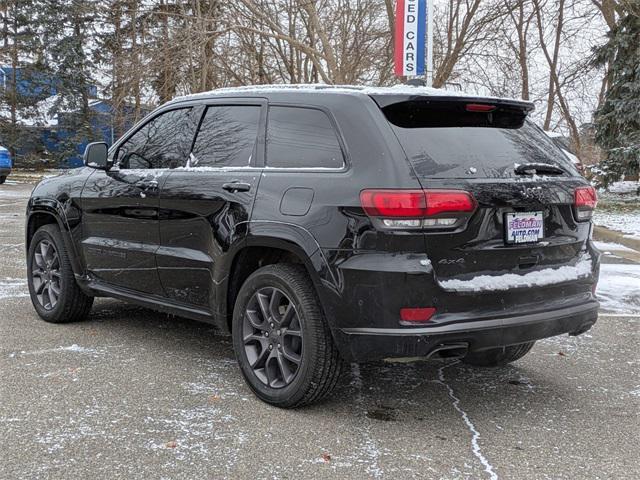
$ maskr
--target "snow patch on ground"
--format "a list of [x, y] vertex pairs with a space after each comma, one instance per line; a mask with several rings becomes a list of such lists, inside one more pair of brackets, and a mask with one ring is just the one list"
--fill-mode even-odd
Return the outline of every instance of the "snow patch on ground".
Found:
[[106, 354], [105, 350], [85, 347], [80, 346], [76, 344], [73, 344], [69, 346], [62, 346], [54, 348], [29, 351], [25, 351], [13, 352], [8, 355], [11, 358], [33, 355], [38, 355], [56, 353], [74, 353], [93, 356], [96, 357]]
[[601, 304], [601, 309], [607, 312], [626, 314], [640, 314], [640, 265], [636, 264], [601, 264], [600, 271], [600, 276], [597, 289], [597, 297]]
[[[380, 455], [381, 453], [375, 441], [371, 435], [366, 425], [363, 425], [362, 434], [363, 441], [360, 447], [369, 461], [369, 465], [367, 465], [366, 470], [369, 476], [375, 478], [380, 478], [384, 477], [384, 471], [379, 462]], [[362, 408], [364, 408], [363, 383], [359, 365], [354, 362], [351, 366], [351, 371], [352, 379], [351, 384], [356, 390], [356, 404]]]
[[146, 430], [155, 434], [157, 438], [149, 440], [143, 445], [148, 449], [158, 453], [163, 452], [172, 454], [165, 467], [174, 467], [180, 462], [208, 461], [212, 456], [225, 460], [224, 468], [228, 471], [222, 477], [228, 477], [239, 462], [244, 451], [244, 446], [249, 438], [248, 434], [244, 431], [236, 418], [224, 413], [224, 409], [208, 405], [202, 405], [190, 408], [176, 409], [167, 417], [151, 416], [145, 417]]
[[29, 294], [27, 289], [27, 285], [26, 280], [22, 279], [10, 278], [0, 279], [0, 299], [10, 298], [14, 298], [27, 297]]
[[635, 238], [640, 238], [640, 204], [638, 207], [638, 211], [619, 213], [602, 211], [596, 210], [594, 214], [594, 223], [597, 225], [621, 232], [627, 236]]
[[13, 189], [13, 185], [5, 183], [5, 185], [0, 185], [0, 199], [10, 199], [17, 198], [26, 201], [24, 189]]
[[551, 285], [559, 283], [571, 281], [586, 277], [590, 275], [592, 266], [591, 258], [587, 255], [583, 255], [574, 266], [564, 266], [557, 268], [548, 268], [527, 273], [522, 275], [510, 273], [499, 275], [480, 275], [468, 280], [461, 280], [455, 279], [439, 282], [441, 287], [448, 291], [467, 292], [496, 291], [505, 291], [513, 288], [528, 287]]
[[98, 437], [103, 439], [108, 437], [107, 432], [102, 425], [96, 423], [98, 417], [104, 414], [104, 407], [93, 405], [75, 413], [66, 424], [52, 430], [43, 431], [35, 437], [35, 441], [46, 446], [49, 454], [53, 454], [71, 444], [85, 442], [88, 438], [92, 438]]

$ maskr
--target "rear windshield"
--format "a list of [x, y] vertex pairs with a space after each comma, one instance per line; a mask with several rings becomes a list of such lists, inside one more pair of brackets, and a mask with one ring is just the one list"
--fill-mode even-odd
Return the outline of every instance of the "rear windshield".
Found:
[[466, 111], [465, 104], [431, 104], [423, 105], [419, 102], [404, 102], [387, 106], [383, 110], [418, 175], [422, 177], [439, 178], [501, 178], [518, 176], [514, 170], [515, 164], [542, 163], [557, 165], [569, 175], [578, 175], [574, 166], [544, 132], [526, 119], [524, 112], [511, 108], [499, 108], [491, 113]]

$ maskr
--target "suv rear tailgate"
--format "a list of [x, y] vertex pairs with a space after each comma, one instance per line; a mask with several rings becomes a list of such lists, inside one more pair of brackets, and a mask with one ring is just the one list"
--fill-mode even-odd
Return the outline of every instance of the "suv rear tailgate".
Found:
[[[395, 103], [387, 96], [375, 98], [396, 135], [423, 189], [463, 190], [472, 193], [477, 202], [477, 209], [465, 223], [454, 228], [425, 228], [425, 250], [431, 261], [437, 280], [444, 290], [471, 293], [547, 285], [557, 282], [590, 279], [592, 268], [587, 247], [591, 222], [577, 220], [574, 214], [574, 197], [576, 188], [587, 185], [574, 166], [541, 130], [525, 119], [532, 107], [530, 103], [487, 99], [416, 97], [395, 99]], [[522, 218], [534, 217], [543, 219], [542, 237], [531, 243], [509, 243], [506, 238], [507, 214], [522, 214]], [[523, 171], [520, 165], [537, 165], [541, 170], [549, 169], [552, 174]]]

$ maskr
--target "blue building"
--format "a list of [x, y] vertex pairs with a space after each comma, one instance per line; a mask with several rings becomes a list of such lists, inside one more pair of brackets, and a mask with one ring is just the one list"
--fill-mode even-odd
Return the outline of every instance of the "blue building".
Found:
[[[27, 140], [19, 147], [16, 153], [17, 159], [29, 155], [57, 160], [57, 166], [63, 168], [73, 168], [82, 165], [82, 154], [88, 142], [102, 140], [110, 145], [116, 140], [115, 121], [115, 111], [109, 99], [97, 99], [97, 87], [92, 85], [89, 89], [90, 128], [92, 133], [89, 138], [77, 139], [75, 128], [80, 113], [61, 106], [58, 92], [60, 83], [57, 79], [48, 77], [41, 73], [19, 68], [15, 72], [17, 93], [24, 97], [33, 98], [35, 105], [29, 117], [17, 118], [25, 133]], [[10, 67], [0, 67], [0, 88], [4, 89], [12, 85], [14, 69]], [[124, 125], [125, 131], [134, 124], [135, 108], [131, 105], [126, 105], [121, 109], [125, 119]], [[68, 149], [69, 141], [77, 143], [75, 155], [67, 155], [63, 152]], [[151, 109], [145, 107], [139, 112], [139, 116], [145, 116]], [[6, 110], [2, 116], [7, 119]], [[0, 145], [4, 140], [0, 138]]]
[[[87, 144], [92, 141], [104, 141], [109, 145], [113, 144], [118, 137], [115, 124], [116, 113], [111, 102], [105, 99], [94, 99], [89, 101], [89, 109], [91, 110], [90, 123], [92, 134], [91, 138], [83, 138], [78, 140], [73, 126], [77, 124], [75, 117], [81, 113], [70, 111], [58, 112], [50, 120], [49, 124], [41, 128], [41, 139], [46, 150], [54, 155], [61, 153], [63, 145], [71, 139], [77, 143], [75, 156], [60, 158], [59, 168], [71, 168], [82, 166], [82, 155]], [[125, 121], [123, 126], [125, 131], [133, 126], [135, 119], [135, 109], [133, 105], [126, 104], [122, 108]], [[143, 116], [150, 112], [150, 108], [143, 108], [138, 115]]]
[[[57, 94], [60, 81], [41, 72], [33, 71], [26, 68], [15, 68], [16, 84], [16, 90], [19, 95], [25, 97], [41, 98], [43, 99]], [[13, 83], [13, 67], [5, 66], [0, 66], [0, 84], [1, 88], [5, 89]], [[91, 85], [88, 93], [90, 98], [97, 98], [97, 86]]]

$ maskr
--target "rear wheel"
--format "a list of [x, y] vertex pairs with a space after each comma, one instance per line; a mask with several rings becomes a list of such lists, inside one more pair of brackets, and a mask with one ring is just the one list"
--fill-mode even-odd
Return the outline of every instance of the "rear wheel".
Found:
[[74, 275], [61, 233], [56, 225], [45, 225], [36, 231], [31, 241], [27, 258], [28, 270], [28, 284], [32, 302], [37, 312], [42, 319], [51, 323], [65, 323], [83, 320], [87, 315], [92, 307], [93, 297], [88, 296], [82, 292], [76, 283]]
[[471, 365], [478, 366], [491, 367], [502, 366], [517, 360], [523, 357], [531, 350], [535, 343], [535, 341], [521, 344], [469, 353], [467, 356], [462, 359], [463, 362]]
[[234, 308], [232, 331], [234, 348], [242, 372], [249, 386], [260, 399], [275, 406], [286, 408], [297, 407], [317, 401], [331, 392], [340, 376], [342, 363], [321, 310], [313, 285], [302, 267], [291, 264], [267, 265], [253, 273], [241, 287]]
[[7, 177], [5, 176], [0, 176], [0, 184], [3, 184], [5, 181]]

